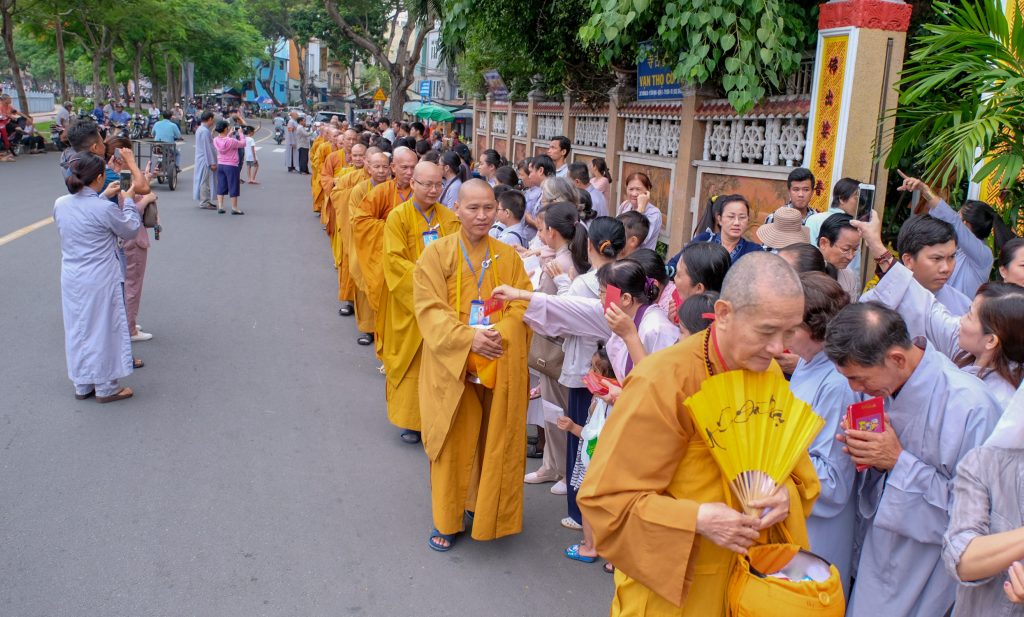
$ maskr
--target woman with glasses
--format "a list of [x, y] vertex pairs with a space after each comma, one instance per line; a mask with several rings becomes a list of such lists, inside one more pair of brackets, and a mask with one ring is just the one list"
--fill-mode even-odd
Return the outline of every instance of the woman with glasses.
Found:
[[712, 242], [721, 245], [729, 252], [732, 264], [748, 253], [764, 251], [762, 246], [743, 237], [749, 227], [750, 217], [750, 208], [746, 198], [738, 194], [721, 196], [716, 199], [712, 207], [713, 216], [720, 230], [717, 234], [707, 231], [694, 237], [693, 242]]

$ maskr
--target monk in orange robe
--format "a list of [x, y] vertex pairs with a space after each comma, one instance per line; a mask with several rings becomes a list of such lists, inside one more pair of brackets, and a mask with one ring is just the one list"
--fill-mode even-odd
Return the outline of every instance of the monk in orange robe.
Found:
[[311, 172], [311, 188], [313, 200], [312, 205], [314, 212], [319, 212], [322, 206], [323, 200], [323, 189], [319, 181], [320, 172], [325, 156], [331, 151], [331, 134], [332, 130], [328, 127], [322, 127], [321, 132], [311, 145], [309, 156], [309, 160]]
[[402, 429], [401, 437], [404, 442], [412, 444], [419, 443], [421, 426], [418, 387], [422, 340], [415, 318], [412, 288], [412, 273], [423, 250], [433, 241], [458, 232], [459, 221], [452, 211], [437, 201], [443, 186], [442, 169], [432, 162], [421, 162], [415, 167], [411, 184], [413, 191], [412, 199], [401, 204], [389, 214], [385, 223], [383, 241], [383, 270], [386, 287], [381, 359], [385, 367], [388, 419], [396, 426]]
[[333, 150], [325, 156], [321, 165], [318, 180], [321, 187], [320, 213], [321, 225], [326, 225], [329, 208], [327, 201], [333, 188], [334, 177], [336, 173], [345, 163], [345, 152], [342, 147], [343, 141], [343, 133], [332, 132], [332, 142]]
[[383, 324], [386, 294], [382, 268], [384, 224], [391, 210], [412, 197], [411, 180], [413, 171], [418, 161], [418, 156], [412, 149], [401, 147], [393, 151], [391, 168], [393, 179], [373, 188], [352, 212], [353, 235], [370, 305], [376, 315], [373, 334], [359, 336], [357, 342], [362, 345], [369, 345], [378, 342], [377, 351], [380, 356], [380, 336]]
[[483, 180], [473, 179], [460, 186], [455, 212], [461, 223], [461, 230], [431, 243], [423, 253], [413, 274], [414, 307], [419, 330], [424, 334], [419, 389], [423, 444], [430, 462], [433, 529], [427, 542], [431, 549], [449, 551], [468, 514], [472, 519], [472, 538], [487, 540], [521, 532], [522, 522], [525, 427], [529, 385], [527, 361], [531, 332], [522, 319], [526, 306], [522, 301], [511, 301], [478, 324], [483, 302], [501, 284], [528, 290], [532, 288], [522, 262], [512, 247], [488, 236], [498, 208], [492, 189]]
[[709, 375], [736, 369], [782, 373], [773, 358], [784, 350], [784, 337], [799, 325], [803, 314], [803, 295], [798, 276], [782, 259], [770, 252], [747, 255], [730, 269], [715, 307], [715, 325], [649, 357], [632, 369], [602, 431], [577, 499], [584, 517], [592, 524], [598, 552], [616, 566], [615, 591], [610, 615], [625, 617], [725, 617], [729, 577], [741, 552], [756, 543], [791, 541], [808, 549], [806, 522], [820, 489], [815, 467], [804, 453], [790, 477], [771, 498], [750, 505], [765, 510], [760, 518], [741, 513], [737, 498], [725, 495], [729, 487], [684, 401], [699, 390]]
[[351, 241], [351, 227], [348, 206], [348, 201], [352, 189], [356, 184], [370, 179], [369, 166], [369, 157], [381, 151], [377, 148], [366, 148], [362, 143], [352, 145], [352, 170], [337, 180], [330, 201], [334, 209], [332, 245], [338, 276], [338, 298], [342, 305], [339, 309], [339, 314], [343, 316], [352, 315], [354, 311], [355, 285], [351, 277], [348, 254]]
[[355, 297], [354, 306], [357, 326], [362, 336], [367, 334], [371, 336], [375, 329], [376, 315], [369, 301], [367, 280], [363, 273], [359, 258], [359, 246], [357, 237], [354, 231], [353, 222], [358, 207], [372, 189], [388, 181], [391, 175], [391, 160], [388, 154], [381, 152], [368, 158], [371, 179], [356, 184], [351, 191], [348, 202], [350, 225], [346, 237], [351, 239], [348, 246], [349, 268], [352, 280], [355, 286]]
[[[351, 150], [356, 138], [356, 133], [352, 129], [338, 134], [337, 144], [338, 148], [332, 156], [335, 157], [331, 165], [329, 174], [321, 173], [320, 180], [324, 194], [324, 206], [321, 210], [321, 225], [325, 225], [328, 235], [333, 235], [333, 228], [328, 222], [334, 211], [330, 203], [330, 195], [333, 191], [335, 182], [339, 176], [351, 167]], [[327, 160], [325, 160], [324, 169], [327, 170]]]

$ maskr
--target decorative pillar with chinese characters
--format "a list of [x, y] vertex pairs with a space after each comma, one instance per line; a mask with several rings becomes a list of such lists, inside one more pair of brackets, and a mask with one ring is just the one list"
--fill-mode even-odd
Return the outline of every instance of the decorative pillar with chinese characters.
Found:
[[810, 206], [822, 211], [828, 208], [833, 184], [844, 176], [876, 185], [876, 209], [884, 203], [887, 174], [880, 159], [891, 141], [892, 119], [883, 122], [887, 109], [896, 108], [898, 94], [893, 86], [902, 68], [906, 35], [912, 7], [901, 0], [833, 0], [820, 5], [819, 28], [805, 166], [812, 170], [816, 179], [815, 193]]

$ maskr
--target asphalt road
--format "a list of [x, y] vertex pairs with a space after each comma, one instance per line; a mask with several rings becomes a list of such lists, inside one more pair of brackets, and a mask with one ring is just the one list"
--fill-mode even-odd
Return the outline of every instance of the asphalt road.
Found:
[[[434, 553], [426, 546], [430, 523], [427, 462], [421, 448], [402, 444], [385, 416], [384, 383], [370, 350], [356, 345], [354, 320], [337, 316], [336, 279], [327, 239], [310, 210], [309, 177], [285, 173], [284, 155], [265, 139], [260, 150], [262, 186], [242, 186], [243, 218], [199, 210], [191, 200], [192, 171], [185, 171], [175, 192], [157, 184], [164, 234], [151, 248], [139, 321], [155, 338], [134, 347], [147, 366], [123, 381], [137, 392], [133, 399], [108, 405], [74, 401], [65, 363], [59, 284], [60, 251], [54, 225], [45, 225], [0, 247], [0, 617], [271, 616], [597, 616], [607, 614], [613, 583], [600, 567], [568, 561], [561, 552], [579, 536], [559, 526], [565, 499], [549, 494], [547, 485], [526, 488], [524, 534], [484, 544], [462, 539], [449, 554]], [[0, 238], [50, 215], [54, 199], [64, 193], [54, 152], [0, 165]], [[189, 167], [194, 153], [190, 136], [181, 159]]]

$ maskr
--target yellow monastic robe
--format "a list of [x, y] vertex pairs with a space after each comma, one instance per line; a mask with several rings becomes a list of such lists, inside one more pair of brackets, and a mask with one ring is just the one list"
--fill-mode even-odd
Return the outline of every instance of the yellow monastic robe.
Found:
[[348, 255], [351, 242], [351, 223], [349, 215], [348, 202], [353, 186], [370, 178], [369, 174], [364, 168], [353, 171], [337, 181], [331, 197], [331, 203], [334, 210], [334, 218], [335, 226], [332, 241], [332, 247], [334, 251], [335, 264], [338, 271], [338, 299], [342, 302], [353, 302], [355, 298], [355, 284], [352, 279], [351, 275]]
[[388, 180], [373, 188], [359, 204], [350, 203], [352, 222], [352, 232], [368, 299], [372, 309], [376, 312], [381, 311], [381, 301], [386, 289], [384, 283], [381, 263], [383, 255], [383, 232], [386, 218], [394, 208], [411, 197], [411, 187], [400, 192], [394, 180]]
[[421, 427], [418, 394], [418, 387], [422, 337], [416, 324], [413, 301], [412, 274], [418, 260], [425, 247], [423, 233], [432, 230], [442, 237], [458, 232], [461, 226], [455, 214], [442, 204], [434, 204], [420, 211], [412, 199], [401, 204], [389, 214], [384, 227], [383, 246], [383, 270], [387, 291], [380, 314], [383, 322], [383, 341], [381, 358], [386, 370], [386, 387], [389, 421], [401, 428], [418, 431]]
[[[354, 218], [359, 206], [368, 194], [375, 186], [372, 180], [368, 179], [364, 182], [357, 183], [351, 191], [348, 202], [349, 224], [347, 235], [342, 242], [347, 244], [346, 250], [349, 260], [349, 270], [353, 283], [356, 288], [354, 302], [356, 320], [358, 329], [362, 332], [373, 332], [375, 328], [375, 313], [369, 301], [366, 280], [359, 259], [359, 248], [353, 225]], [[346, 243], [346, 239], [351, 241]]]
[[[497, 381], [493, 390], [467, 381], [467, 363], [476, 330], [467, 325], [471, 300], [490, 297], [496, 284], [507, 284], [522, 289], [532, 289], [522, 262], [512, 247], [489, 237], [472, 248], [459, 232], [440, 239], [425, 249], [413, 274], [415, 314], [420, 332], [424, 333], [419, 387], [423, 445], [431, 463], [430, 470], [433, 523], [441, 533], [456, 533], [463, 529], [464, 510], [475, 511], [472, 538], [487, 540], [521, 532], [522, 524], [525, 425], [529, 386], [527, 359], [531, 332], [524, 322], [525, 302], [509, 302], [501, 312], [490, 316], [502, 338], [504, 353], [496, 362]], [[478, 293], [477, 280], [466, 265], [460, 247], [461, 239], [478, 274], [487, 249], [493, 259]]]
[[[725, 617], [728, 578], [738, 556], [695, 533], [697, 513], [700, 503], [726, 502], [727, 484], [683, 401], [698, 390], [706, 377], [703, 331], [652, 355], [634, 369], [625, 382], [623, 392], [602, 431], [577, 499], [584, 517], [592, 525], [599, 552], [617, 567], [611, 615], [623, 617]], [[790, 495], [790, 516], [783, 522], [794, 542], [808, 548], [806, 521], [821, 488], [810, 457], [804, 454], [785, 486]], [[763, 541], [785, 542], [777, 525], [761, 535]], [[711, 361], [716, 373], [725, 370], [716, 356]], [[769, 371], [781, 372], [774, 362]]]
[[317, 137], [311, 146], [309, 154], [309, 160], [311, 172], [311, 187], [313, 202], [313, 212], [319, 212], [323, 197], [322, 192], [322, 187], [319, 182], [320, 167], [323, 161], [324, 147], [329, 145], [321, 137]]
[[340, 149], [331, 152], [324, 158], [320, 168], [319, 182], [321, 187], [321, 194], [320, 207], [317, 211], [321, 213], [321, 224], [325, 226], [330, 207], [328, 202], [333, 186], [335, 173], [344, 166], [344, 151]]
[[[338, 182], [354, 170], [350, 167], [340, 167], [335, 170], [333, 177], [330, 181], [324, 183], [326, 195], [324, 201], [324, 209], [321, 210], [321, 222], [325, 227], [325, 231], [331, 239], [332, 248], [332, 252], [336, 252], [335, 232], [337, 225], [336, 216], [337, 212], [337, 208], [332, 199], [333, 194]], [[338, 266], [336, 260], [334, 265]]]

